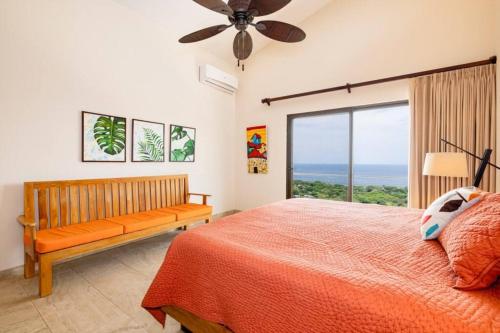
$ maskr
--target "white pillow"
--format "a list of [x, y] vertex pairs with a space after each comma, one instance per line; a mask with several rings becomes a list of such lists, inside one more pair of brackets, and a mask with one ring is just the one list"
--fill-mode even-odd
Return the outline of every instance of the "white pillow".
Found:
[[482, 197], [481, 193], [476, 187], [463, 187], [448, 192], [437, 199], [426, 209], [421, 219], [421, 225], [420, 229], [423, 241], [424, 240], [436, 239], [447, 224], [462, 212], [480, 201]]

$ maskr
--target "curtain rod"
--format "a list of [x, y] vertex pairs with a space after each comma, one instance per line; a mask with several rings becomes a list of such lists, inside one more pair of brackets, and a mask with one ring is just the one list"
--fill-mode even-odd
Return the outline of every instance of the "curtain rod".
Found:
[[463, 64], [424, 71], [413, 73], [390, 77], [374, 80], [350, 84], [348, 83], [344, 85], [330, 88], [306, 92], [271, 98], [265, 98], [261, 100], [262, 103], [270, 106], [272, 102], [289, 99], [296, 98], [325, 93], [342, 90], [346, 90], [351, 94], [351, 89], [371, 85], [406, 79], [427, 75], [451, 71], [468, 68], [492, 64], [496, 64], [497, 60], [497, 56], [493, 56], [486, 60]]

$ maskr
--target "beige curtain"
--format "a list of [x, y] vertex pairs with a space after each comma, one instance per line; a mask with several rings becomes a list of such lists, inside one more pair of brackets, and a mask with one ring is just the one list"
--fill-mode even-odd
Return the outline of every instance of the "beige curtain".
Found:
[[[450, 146], [445, 147], [440, 141], [441, 137], [481, 157], [486, 148], [494, 149], [491, 161], [496, 162], [496, 65], [486, 65], [477, 67], [419, 77], [411, 80], [410, 84], [411, 130], [409, 193], [409, 206], [415, 208], [425, 208], [436, 198], [442, 194], [456, 187], [472, 185], [475, 172], [480, 162], [476, 159], [468, 157], [470, 178], [460, 179], [442, 177], [431, 177], [422, 175], [424, 159], [427, 152], [433, 152], [446, 151], [453, 152], [457, 150]], [[496, 173], [494, 168], [488, 167], [481, 184], [482, 190], [495, 192], [496, 182]]]

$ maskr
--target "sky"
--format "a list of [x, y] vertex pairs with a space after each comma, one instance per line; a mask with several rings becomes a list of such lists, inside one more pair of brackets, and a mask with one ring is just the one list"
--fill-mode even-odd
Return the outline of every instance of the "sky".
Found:
[[[353, 119], [353, 154], [354, 164], [392, 164], [407, 165], [409, 153], [409, 106], [396, 106], [394, 107], [363, 110], [354, 112]], [[293, 157], [294, 163], [323, 164], [347, 164], [349, 157], [349, 113], [337, 113], [328, 115], [314, 116], [294, 119], [293, 130]]]

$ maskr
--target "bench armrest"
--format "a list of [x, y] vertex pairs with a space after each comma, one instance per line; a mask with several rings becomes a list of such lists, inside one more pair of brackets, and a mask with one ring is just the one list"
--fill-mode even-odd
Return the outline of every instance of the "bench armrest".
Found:
[[28, 219], [26, 219], [24, 215], [22, 215], [17, 217], [17, 221], [22, 225], [26, 227], [35, 227], [35, 221]]
[[208, 194], [192, 193], [187, 194], [190, 196], [199, 196], [203, 197], [203, 204], [206, 205], [207, 203], [207, 198], [212, 196]]
[[[30, 256], [34, 261], [36, 257], [35, 254], [35, 241], [37, 236], [36, 233], [36, 225], [34, 219], [28, 219], [23, 215], [18, 216], [17, 220], [24, 228], [23, 234], [24, 252]], [[27, 274], [25, 269], [25, 276], [31, 275], [33, 274]]]

